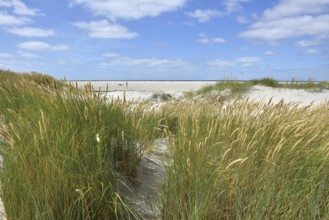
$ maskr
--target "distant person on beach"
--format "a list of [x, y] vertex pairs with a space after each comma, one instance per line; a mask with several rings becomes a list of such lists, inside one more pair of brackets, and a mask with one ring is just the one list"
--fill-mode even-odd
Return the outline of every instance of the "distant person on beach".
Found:
[[128, 89], [128, 82], [126, 82], [126, 89]]

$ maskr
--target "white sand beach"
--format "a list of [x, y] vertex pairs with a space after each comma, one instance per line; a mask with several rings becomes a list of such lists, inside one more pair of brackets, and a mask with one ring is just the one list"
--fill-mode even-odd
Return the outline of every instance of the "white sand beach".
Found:
[[90, 83], [93, 85], [94, 89], [99, 90], [99, 89], [103, 90], [103, 91], [107, 89], [112, 92], [115, 91], [161, 91], [169, 93], [175, 93], [196, 90], [208, 85], [212, 85], [216, 83], [216, 81], [77, 81], [78, 85], [83, 87], [83, 85]]
[[271, 98], [273, 103], [279, 103], [282, 99], [286, 103], [291, 103], [289, 102], [297, 103], [301, 106], [306, 106], [311, 104], [318, 105], [329, 101], [329, 90], [322, 90], [322, 91], [311, 89], [313, 90], [295, 89], [288, 89], [274, 88], [259, 85], [252, 87], [250, 91], [249, 91], [244, 95], [244, 99], [248, 98], [249, 100], [254, 101], [263, 101], [268, 102]]
[[107, 97], [109, 98], [118, 99], [116, 98], [122, 99], [124, 98], [129, 101], [135, 100], [145, 100], [151, 98], [154, 93], [166, 93], [172, 95], [173, 97], [177, 97], [181, 96], [184, 92], [191, 91], [195, 91], [200, 89], [205, 86], [214, 85], [217, 81], [77, 81], [78, 86], [82, 89], [85, 84], [91, 83], [95, 90], [108, 91]]
[[[212, 85], [216, 83], [215, 81], [128, 81], [128, 86], [126, 85], [126, 81], [78, 81], [77, 84], [82, 87], [89, 82], [93, 85], [96, 90], [100, 89], [104, 91], [107, 87], [109, 91], [108, 98], [121, 99], [126, 98], [126, 100], [143, 100], [151, 98], [154, 93], [166, 93], [171, 95], [174, 97], [179, 97], [185, 92], [198, 90], [205, 86]], [[271, 98], [273, 103], [277, 103], [282, 100], [287, 103], [292, 102], [297, 103], [301, 106], [305, 106], [311, 104], [317, 105], [329, 101], [329, 90], [324, 90], [320, 91], [316, 90], [290, 89], [274, 88], [258, 85], [251, 88], [247, 93], [243, 95], [242, 99], [248, 99], [252, 101], [263, 101], [268, 102]]]

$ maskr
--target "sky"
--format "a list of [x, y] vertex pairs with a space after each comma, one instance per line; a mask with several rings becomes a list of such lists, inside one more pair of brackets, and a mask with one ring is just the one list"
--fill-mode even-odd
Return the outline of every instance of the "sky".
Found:
[[36, 72], [48, 74], [59, 79], [78, 80], [242, 80], [270, 77], [279, 80], [329, 80], [329, 0], [0, 0], [0, 68], [21, 72]]

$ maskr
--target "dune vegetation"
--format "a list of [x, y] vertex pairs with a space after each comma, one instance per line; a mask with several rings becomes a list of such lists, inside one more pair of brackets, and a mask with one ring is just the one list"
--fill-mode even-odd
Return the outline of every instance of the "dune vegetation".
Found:
[[298, 108], [291, 104], [282, 104], [238, 102], [225, 107], [215, 104], [208, 106], [188, 102], [175, 106], [169, 106], [167, 111], [176, 116], [178, 121], [175, 130], [170, 136], [170, 151], [172, 158], [172, 163], [167, 169], [167, 178], [164, 186], [163, 213], [164, 219], [328, 219], [329, 215], [329, 159], [329, 122], [328, 105], [320, 106], [314, 109], [310, 107]]
[[143, 106], [135, 107], [133, 112], [128, 104], [120, 101], [105, 102], [87, 86], [84, 90], [80, 90], [72, 85], [66, 85], [53, 79], [48, 76], [28, 74], [20, 75], [3, 70], [0, 74], [0, 100], [1, 128], [0, 133], [5, 139], [5, 143], [1, 148], [0, 153], [3, 158], [1, 176], [0, 174], [1, 186], [0, 196], [5, 207], [7, 219], [119, 219], [138, 218], [138, 214], [130, 207], [126, 205], [119, 194], [118, 187], [122, 178], [134, 179], [136, 175], [136, 168], [143, 150], [140, 146], [147, 145], [148, 141], [155, 135], [157, 123], [143, 113]]
[[239, 98], [243, 94], [249, 90], [252, 86], [259, 85], [266, 86], [274, 88], [297, 89], [302, 89], [314, 91], [321, 91], [325, 89], [329, 89], [329, 81], [315, 82], [311, 80], [305, 82], [301, 82], [294, 80], [289, 81], [291, 82], [280, 82], [271, 78], [263, 78], [261, 79], [257, 79], [246, 81], [225, 80], [217, 82], [215, 85], [210, 85], [203, 88], [197, 91], [193, 92], [186, 92], [186, 97], [191, 97], [199, 95], [208, 95], [214, 92], [219, 92], [228, 91], [228, 94], [224, 94], [228, 97], [225, 98]]
[[[136, 168], [143, 154], [151, 148], [154, 140], [160, 137], [168, 138], [168, 161], [166, 161], [166, 174], [162, 188], [162, 219], [329, 219], [329, 104], [314, 106], [300, 107], [295, 104], [236, 101], [227, 105], [215, 100], [206, 104], [188, 98], [178, 101], [168, 101], [162, 106], [154, 109], [149, 102], [135, 103], [117, 100], [105, 100], [100, 92], [94, 91], [90, 85], [80, 90], [77, 86], [40, 74], [21, 74], [0, 70], [0, 140], [0, 154], [3, 158], [0, 176], [0, 196], [3, 202], [7, 219], [144, 219], [134, 205], [129, 203], [120, 191], [120, 187], [125, 181], [138, 182]], [[199, 94], [208, 93], [215, 89], [220, 90], [233, 89], [238, 92], [246, 91], [250, 85], [265, 84], [278, 87], [282, 85], [271, 79], [263, 79], [245, 83], [231, 82], [217, 83], [214, 87], [205, 88]], [[328, 88], [326, 83], [314, 83], [313, 88]]]

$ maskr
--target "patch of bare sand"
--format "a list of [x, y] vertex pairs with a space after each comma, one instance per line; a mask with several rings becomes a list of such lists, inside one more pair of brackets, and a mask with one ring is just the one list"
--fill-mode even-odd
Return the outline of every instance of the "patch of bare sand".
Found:
[[286, 103], [291, 103], [289, 102], [297, 103], [301, 106], [305, 106], [309, 105], [313, 103], [313, 105], [318, 105], [329, 101], [329, 90], [319, 90], [313, 89], [309, 90], [299, 89], [294, 89], [274, 88], [258, 85], [251, 88], [247, 93], [243, 95], [243, 99], [248, 99], [251, 101], [262, 101], [267, 102], [271, 99], [273, 104], [279, 103], [282, 99]]

